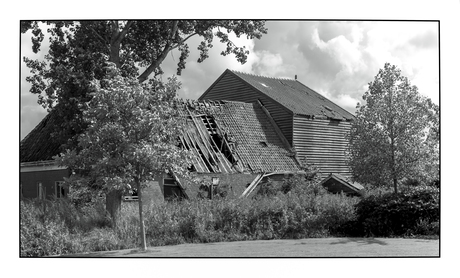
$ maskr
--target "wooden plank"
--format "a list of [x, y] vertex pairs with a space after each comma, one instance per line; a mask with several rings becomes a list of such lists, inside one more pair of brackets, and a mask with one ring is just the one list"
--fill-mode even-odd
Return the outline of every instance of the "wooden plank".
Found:
[[[192, 130], [194, 131], [190, 133], [186, 133], [190, 136], [190, 140], [198, 145], [198, 147], [204, 156], [199, 156], [205, 159], [208, 164], [205, 164], [209, 170], [209, 172], [218, 172], [218, 169], [216, 169], [212, 162], [208, 159], [211, 155], [206, 145], [206, 142], [202, 142], [202, 137], [198, 134], [195, 133], [195, 130]], [[211, 167], [211, 169], [208, 168]]]
[[[185, 147], [193, 153], [192, 158], [193, 164], [197, 172], [201, 172], [205, 171], [203, 167], [206, 167], [205, 163], [203, 162], [201, 157], [198, 152], [194, 146], [186, 142], [186, 138], [185, 140], [184, 136], [179, 136], [179, 137], [181, 141], [184, 146]], [[200, 162], [201, 159], [202, 165]]]
[[311, 150], [318, 150], [320, 151], [326, 149], [331, 149], [340, 150], [344, 151], [348, 149], [348, 144], [331, 142], [333, 143], [328, 142], [308, 141], [297, 140], [293, 142], [295, 142], [296, 146], [301, 146], [295, 149], [298, 151], [302, 150], [300, 149]]
[[260, 108], [261, 108], [265, 115], [268, 119], [276, 133], [281, 140], [284, 145], [287, 149], [290, 149], [292, 147], [290, 143], [287, 140], [282, 132], [279, 128], [277, 124], [274, 120], [270, 114], [270, 113], [263, 105], [260, 101], [261, 100], [257, 100], [257, 103]]
[[[204, 147], [202, 147], [200, 142], [197, 142], [197, 137], [190, 133], [187, 133], [185, 138], [189, 141], [189, 144], [194, 148], [192, 148], [195, 152], [196, 156], [200, 158], [201, 162], [203, 162], [202, 166], [205, 167], [205, 168], [207, 172], [211, 172], [215, 171], [211, 168], [212, 169], [208, 168], [213, 166], [211, 164], [207, 159], [207, 155], [206, 155]], [[202, 156], [200, 153], [201, 150]]]
[[[206, 138], [207, 140], [209, 136], [209, 134], [208, 133], [203, 131], [199, 123], [196, 119], [192, 117], [192, 120], [195, 125], [196, 129], [197, 131], [198, 129], [199, 137], [203, 143], [202, 145], [209, 155], [209, 158], [213, 158], [211, 159], [213, 160], [215, 165], [218, 165], [218, 161], [216, 160], [215, 153], [211, 150], [208, 147]], [[215, 172], [219, 172], [219, 170], [213, 167], [216, 167], [210, 163], [213, 168], [213, 169]]]
[[264, 173], [259, 173], [256, 177], [251, 183], [244, 191], [240, 197], [245, 197], [249, 195], [254, 189], [257, 185], [262, 179], [264, 175]]
[[[216, 152], [215, 154], [219, 159], [222, 168], [223, 167], [226, 171], [228, 173], [233, 173], [231, 165], [227, 158], [220, 152]], [[219, 150], [219, 146], [217, 144], [214, 140], [212, 136], [209, 136], [211, 143], [215, 146], [217, 150]], [[210, 124], [208, 120], [206, 118], [206, 121]], [[217, 123], [215, 123], [216, 125], [216, 129], [217, 127]]]
[[296, 149], [297, 154], [298, 153], [304, 153], [313, 155], [316, 154], [322, 156], [320, 155], [333, 156], [339, 156], [343, 157], [346, 155], [347, 149], [345, 148], [340, 148], [332, 146], [328, 147], [323, 146], [317, 147], [319, 146], [313, 146], [309, 145], [311, 146], [303, 146], [301, 149], [300, 147]]
[[174, 179], [177, 183], [177, 184], [181, 189], [182, 192], [187, 199], [189, 199], [189, 196], [187, 195], [185, 187], [184, 187], [180, 181], [179, 177], [171, 170], [170, 173]]

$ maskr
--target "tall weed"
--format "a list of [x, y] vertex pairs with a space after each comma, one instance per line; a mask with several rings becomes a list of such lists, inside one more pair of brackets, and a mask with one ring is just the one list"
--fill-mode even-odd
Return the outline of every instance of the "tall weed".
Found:
[[[384, 193], [361, 198], [337, 194], [331, 194], [321, 188], [316, 188], [311, 184], [306, 183], [304, 187], [296, 185], [291, 178], [291, 187], [285, 194], [280, 190], [273, 194], [260, 194], [255, 198], [221, 198], [174, 201], [157, 204], [151, 204], [144, 207], [144, 222], [148, 246], [157, 246], [186, 243], [202, 243], [224, 241], [270, 239], [287, 239], [336, 236], [362, 235], [427, 234], [439, 233], [439, 190], [410, 190], [402, 192], [397, 196], [390, 196]], [[102, 203], [94, 202], [87, 206], [77, 205], [61, 200], [39, 202], [21, 202], [21, 256], [41, 256], [131, 248], [136, 248], [139, 244], [139, 226], [138, 203], [124, 203], [116, 227], [112, 227]], [[394, 231], [404, 223], [404, 230]]]
[[79, 249], [79, 242], [74, 240], [68, 228], [60, 218], [59, 213], [54, 210], [55, 206], [50, 201], [29, 202], [21, 201], [20, 206], [20, 257], [35, 257], [71, 253]]

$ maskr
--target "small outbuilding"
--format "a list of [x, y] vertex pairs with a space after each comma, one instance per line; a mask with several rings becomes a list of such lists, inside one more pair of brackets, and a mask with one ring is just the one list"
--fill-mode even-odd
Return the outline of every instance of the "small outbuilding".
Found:
[[321, 181], [321, 185], [329, 191], [333, 193], [343, 193], [350, 196], [362, 196], [364, 188], [361, 184], [352, 181], [339, 174], [331, 174]]

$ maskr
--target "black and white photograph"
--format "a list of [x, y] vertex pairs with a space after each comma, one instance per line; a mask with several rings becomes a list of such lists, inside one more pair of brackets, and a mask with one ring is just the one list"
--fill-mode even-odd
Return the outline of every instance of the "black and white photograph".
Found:
[[[91, 12], [91, 16], [53, 16], [29, 13], [15, 20], [18, 45], [16, 60], [19, 83], [18, 121], [19, 145], [15, 155], [19, 160], [16, 170], [18, 239], [16, 247], [19, 264], [40, 261], [50, 265], [63, 263], [114, 264], [162, 264], [165, 276], [181, 262], [190, 271], [195, 264], [198, 270], [181, 275], [232, 275], [221, 268], [236, 267], [235, 272], [256, 275], [255, 267], [262, 268], [260, 275], [282, 275], [292, 264], [295, 275], [315, 262], [315, 274], [324, 273], [332, 263], [343, 268], [370, 263], [361, 274], [385, 277], [396, 268], [376, 273], [374, 265], [385, 262], [412, 266], [404, 269], [405, 276], [414, 265], [445, 265], [450, 238], [440, 235], [454, 227], [448, 221], [456, 216], [441, 217], [441, 207], [452, 201], [454, 181], [443, 178], [457, 163], [441, 162], [441, 144], [446, 151], [455, 133], [441, 136], [441, 117], [455, 101], [445, 100], [453, 91], [441, 85], [456, 78], [447, 68], [444, 37], [454, 37], [451, 13], [443, 18], [440, 9], [404, 17], [402, 11], [374, 16], [364, 16], [355, 10], [353, 16], [324, 15], [299, 17], [298, 11], [289, 16], [236, 15], [193, 17], [192, 11], [186, 16], [128, 16], [117, 12], [115, 17]], [[455, 123], [444, 123], [443, 134], [454, 131]], [[436, 273], [434, 266], [426, 271], [416, 270], [429, 277]], [[129, 275], [129, 268], [122, 268], [118, 274]], [[302, 5], [290, 3], [292, 9], [300, 9]], [[460, 4], [450, 0], [450, 6], [459, 8]], [[401, 9], [411, 5], [401, 2]]]

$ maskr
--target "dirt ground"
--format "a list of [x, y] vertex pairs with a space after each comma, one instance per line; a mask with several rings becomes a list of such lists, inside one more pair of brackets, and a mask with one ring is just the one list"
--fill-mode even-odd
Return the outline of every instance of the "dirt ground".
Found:
[[68, 257], [198, 257], [202, 258], [207, 257], [238, 257], [242, 258], [253, 257], [440, 257], [440, 245], [438, 239], [419, 239], [385, 238], [309, 238], [311, 239], [287, 240], [269, 240], [225, 242], [202, 244], [185, 244], [172, 246], [154, 247], [149, 247], [147, 251], [143, 252], [137, 249], [132, 249], [69, 255]]

